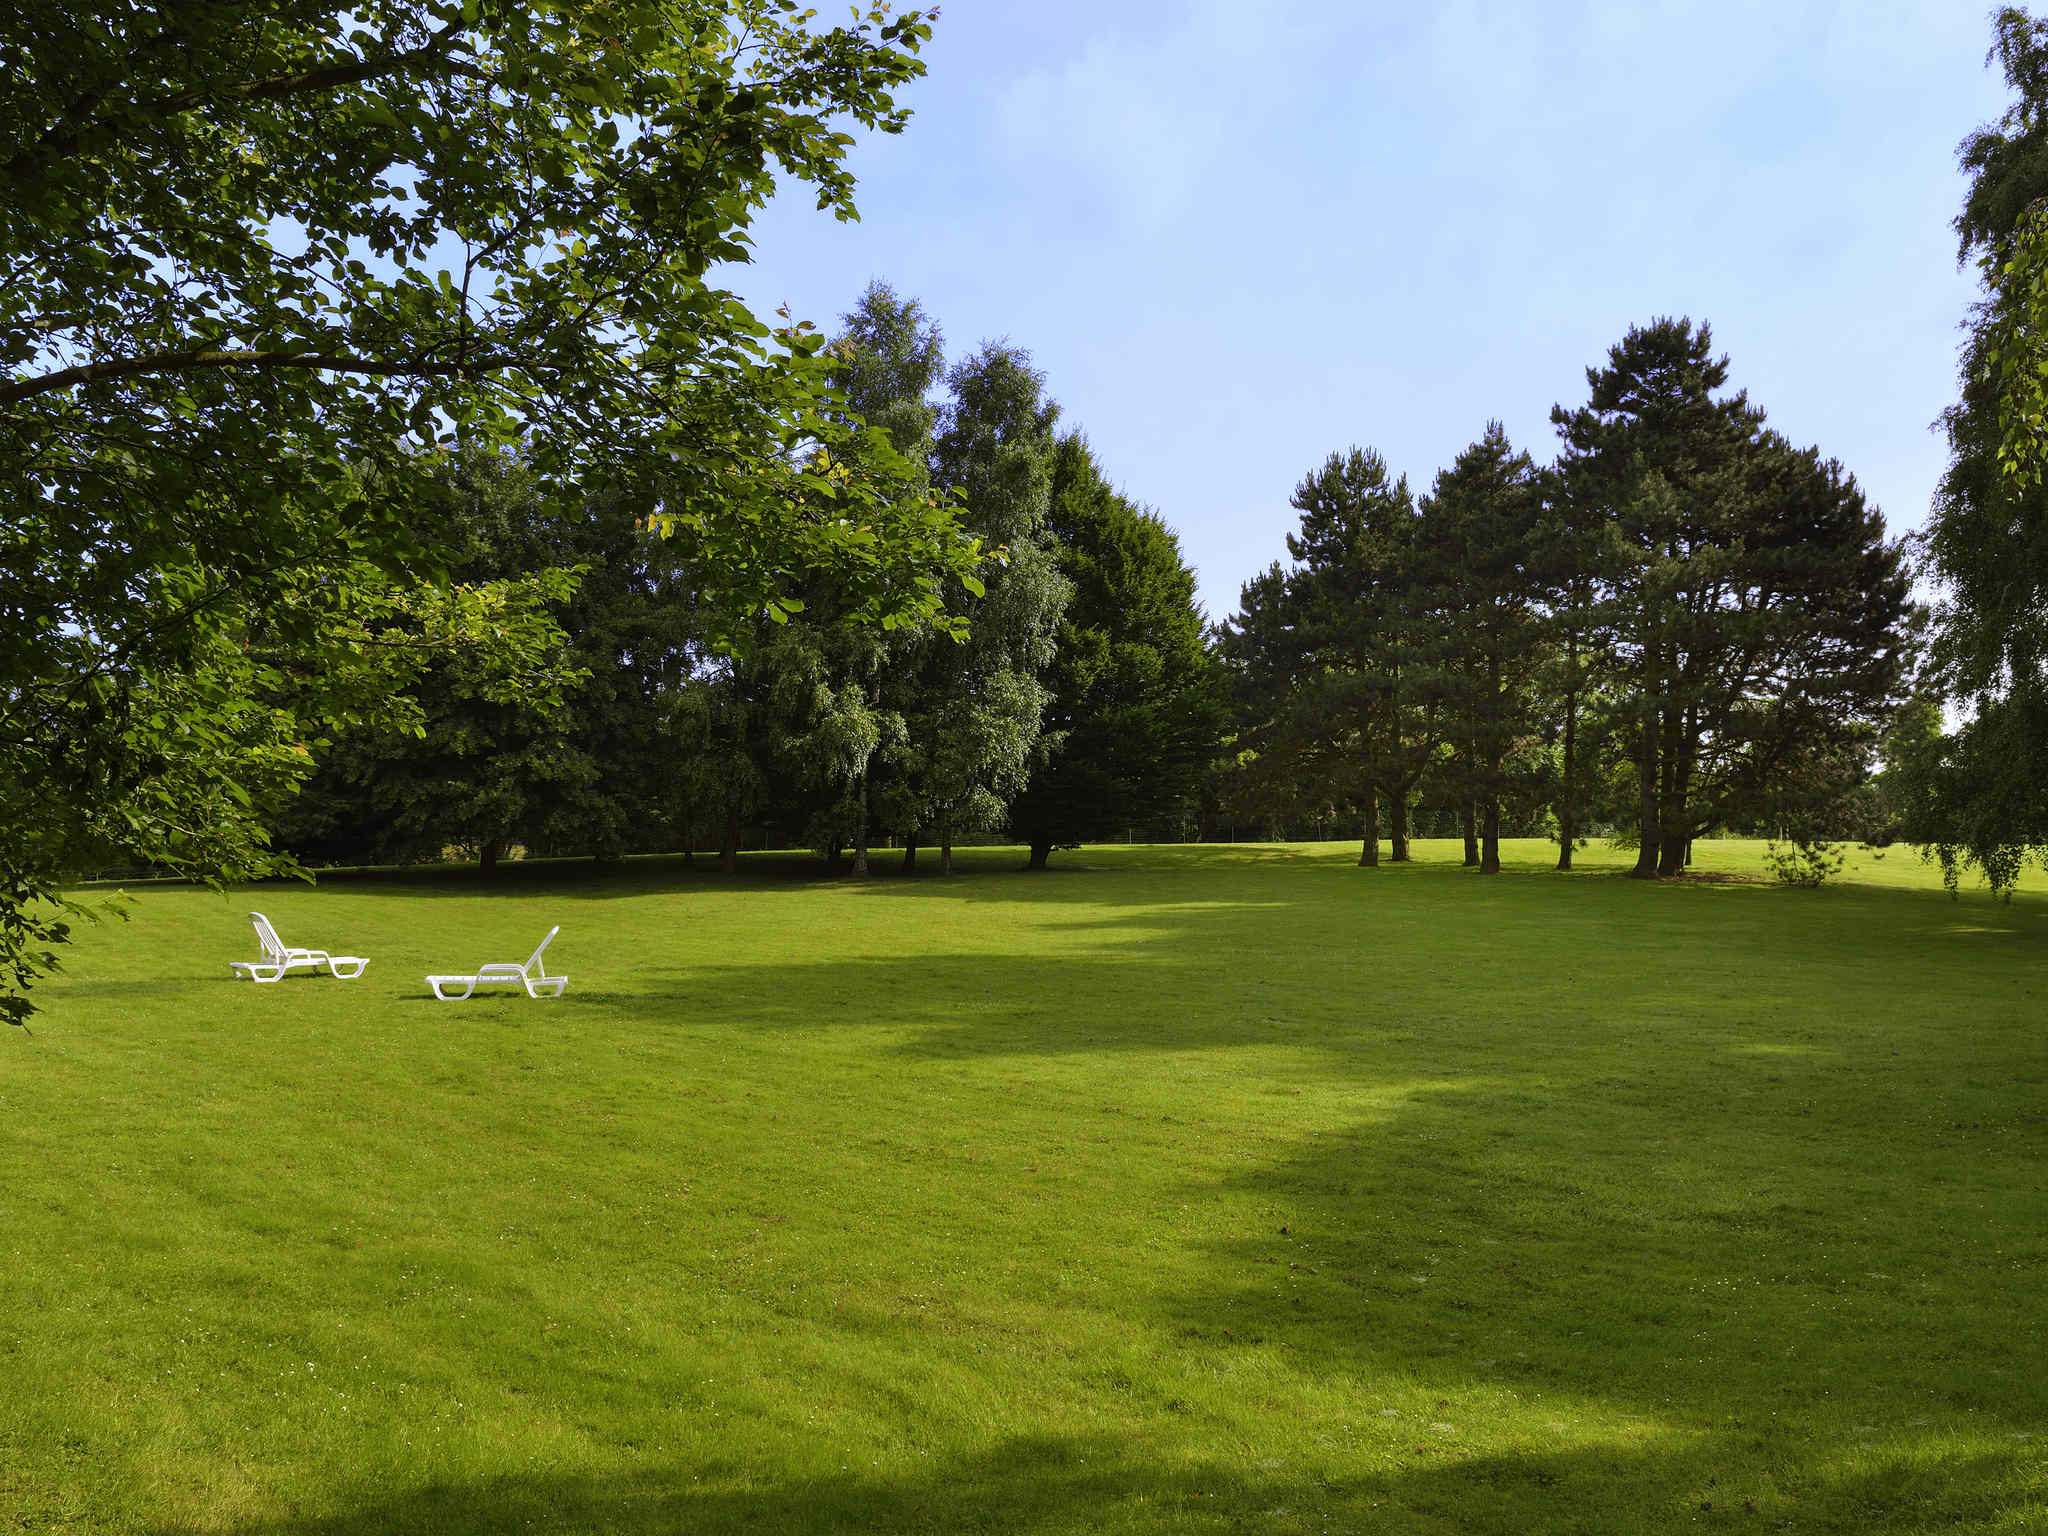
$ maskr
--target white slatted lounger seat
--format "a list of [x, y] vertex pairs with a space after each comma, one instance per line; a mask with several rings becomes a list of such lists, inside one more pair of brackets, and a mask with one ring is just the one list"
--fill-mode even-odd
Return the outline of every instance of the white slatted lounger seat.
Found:
[[292, 969], [310, 969], [317, 972], [324, 963], [337, 979], [354, 979], [361, 975], [368, 962], [364, 957], [334, 956], [325, 951], [289, 947], [283, 944], [270, 920], [261, 912], [250, 912], [249, 916], [265, 955], [264, 960], [252, 962], [229, 962], [234, 973], [259, 983], [275, 983]]
[[493, 963], [478, 967], [473, 975], [431, 975], [425, 978], [437, 999], [446, 1001], [466, 999], [478, 986], [522, 984], [530, 997], [560, 997], [566, 988], [568, 976], [548, 976], [544, 973], [543, 954], [560, 929], [558, 925], [551, 928], [525, 964]]

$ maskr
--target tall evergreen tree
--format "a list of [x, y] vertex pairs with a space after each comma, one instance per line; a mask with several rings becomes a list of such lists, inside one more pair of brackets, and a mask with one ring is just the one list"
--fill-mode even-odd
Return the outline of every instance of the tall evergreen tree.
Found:
[[1758, 422], [1743, 396], [1714, 397], [1727, 380], [1726, 360], [1712, 356], [1710, 331], [1687, 320], [1661, 320], [1633, 329], [1610, 350], [1607, 368], [1586, 370], [1591, 401], [1574, 412], [1555, 407], [1551, 416], [1563, 441], [1559, 464], [1576, 501], [1612, 525], [1618, 537], [1606, 548], [1607, 623], [1635, 713], [1632, 734], [1637, 771], [1638, 878], [1675, 873], [1683, 866], [1688, 833], [1681, 827], [1679, 774], [1694, 691], [1715, 650], [1710, 627], [1714, 555], [1739, 518], [1732, 504], [1740, 489], [1735, 462]]
[[1183, 562], [1176, 537], [1157, 516], [1135, 505], [1109, 485], [1084, 437], [1072, 432], [1058, 440], [1052, 455], [1048, 526], [1060, 568], [1075, 592], [1058, 629], [1054, 657], [1043, 678], [1050, 695], [1043, 725], [1053, 745], [1035, 767], [1028, 788], [1010, 809], [1009, 828], [1030, 845], [1030, 867], [1043, 869], [1052, 850], [1114, 835], [1130, 827], [1178, 823], [1192, 813], [1194, 795], [1217, 749], [1222, 719], [1192, 573]]
[[1717, 397], [1727, 378], [1727, 359], [1713, 357], [1708, 327], [1661, 319], [1628, 332], [1603, 370], [1588, 370], [1591, 400], [1577, 411], [1553, 411], [1564, 446], [1559, 465], [1576, 505], [1603, 513], [1614, 535], [1606, 544], [1604, 622], [1629, 708], [1637, 775], [1638, 877], [1679, 873], [1695, 836], [1740, 814], [1754, 815], [1774, 797], [1808, 793], [1821, 764], [1853, 738], [1869, 738], [1895, 699], [1908, 661], [1908, 606], [1901, 545], [1885, 540], [1881, 518], [1839, 466], [1762, 429], [1762, 418], [1741, 393]]
[[1508, 765], [1519, 740], [1531, 734], [1535, 722], [1531, 686], [1542, 653], [1541, 588], [1535, 559], [1542, 504], [1536, 473], [1528, 454], [1514, 451], [1496, 420], [1437, 479], [1421, 506], [1418, 579], [1436, 589], [1448, 646], [1441, 672], [1454, 719], [1450, 727], [1458, 751], [1455, 781], [1461, 806], [1477, 808], [1478, 869], [1498, 874], [1501, 802], [1525, 786]]
[[1230, 732], [1224, 760], [1211, 774], [1220, 809], [1271, 823], [1316, 810], [1355, 814], [1363, 823], [1360, 865], [1378, 863], [1379, 837], [1369, 767], [1365, 760], [1374, 699], [1351, 668], [1324, 669], [1312, 660], [1318, 638], [1303, 621], [1301, 594], [1277, 561], [1242, 587], [1237, 612], [1216, 631], [1216, 651], [1224, 686]]
[[1337, 787], [1362, 815], [1361, 866], [1379, 863], [1380, 808], [1387, 806], [1393, 862], [1408, 859], [1408, 797], [1441, 743], [1440, 696], [1430, 633], [1412, 586], [1417, 514], [1405, 479], [1392, 479], [1377, 452], [1355, 448], [1330, 458], [1298, 485], [1291, 501], [1302, 517], [1286, 544], [1295, 564], [1284, 573], [1277, 567], [1245, 588], [1242, 611], [1225, 626], [1220, 646], [1240, 683], [1257, 678], [1269, 692], [1244, 727], [1249, 749], [1274, 756], [1276, 773], [1257, 775], [1266, 784], [1319, 782]]
[[1552, 468], [1542, 475], [1544, 510], [1532, 547], [1534, 585], [1545, 594], [1546, 660], [1538, 691], [1557, 753], [1551, 797], [1559, 846], [1557, 870], [1569, 872], [1600, 778], [1599, 760], [1613, 719], [1602, 663], [1606, 640], [1603, 574], [1614, 562], [1615, 525], [1607, 519], [1603, 488], [1594, 479], [1569, 477]]

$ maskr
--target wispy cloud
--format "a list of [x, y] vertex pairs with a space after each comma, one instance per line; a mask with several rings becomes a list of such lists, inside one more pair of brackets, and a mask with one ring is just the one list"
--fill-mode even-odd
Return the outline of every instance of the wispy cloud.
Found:
[[1151, 31], [1106, 29], [1086, 38], [1070, 57], [1016, 74], [993, 98], [995, 142], [1015, 175], [1041, 192], [1084, 204], [1092, 217], [1146, 231], [1158, 231], [1235, 188], [1248, 163], [1255, 160], [1266, 126], [1285, 111], [1289, 58], [1315, 41], [1314, 6], [1289, 4], [1247, 5], [1201, 0], [1172, 23]]

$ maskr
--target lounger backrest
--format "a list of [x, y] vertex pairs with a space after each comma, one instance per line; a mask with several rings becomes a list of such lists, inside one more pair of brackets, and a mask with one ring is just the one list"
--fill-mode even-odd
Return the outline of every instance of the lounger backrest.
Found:
[[522, 968], [528, 976], [537, 976], [545, 974], [541, 964], [543, 953], [551, 941], [559, 932], [559, 925], [552, 927]]
[[266, 915], [252, 911], [249, 915], [259, 940], [267, 955], [274, 961], [284, 960], [287, 952]]

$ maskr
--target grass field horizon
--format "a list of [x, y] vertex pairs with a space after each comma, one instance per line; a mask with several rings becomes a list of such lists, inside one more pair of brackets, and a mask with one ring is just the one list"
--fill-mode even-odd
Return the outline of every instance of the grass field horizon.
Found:
[[[1598, 844], [1563, 878], [1547, 843], [1511, 842], [1501, 879], [1457, 869], [1458, 845], [1430, 841], [1412, 866], [1355, 869], [1356, 843], [1087, 848], [1026, 876], [1020, 849], [969, 850], [956, 877], [832, 879], [756, 854], [735, 879], [675, 862], [364, 875], [230, 892], [135, 886], [133, 920], [83, 929], [32, 1028], [1, 1035], [0, 1529], [350, 1536], [386, 1531], [2023, 1531], [2048, 1520], [2048, 1379], [2042, 1349], [2048, 899], [1946, 893], [1909, 849], [1852, 853], [1846, 875], [1814, 892], [1763, 883], [1758, 843], [1699, 843], [1696, 880], [1639, 884]], [[433, 1002], [422, 975], [524, 956], [552, 923], [567, 996]], [[372, 956], [362, 981], [233, 982], [257, 906], [291, 943]]]

